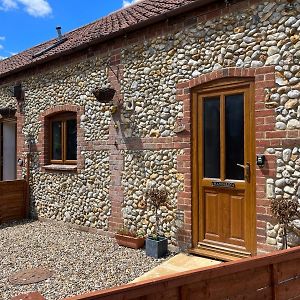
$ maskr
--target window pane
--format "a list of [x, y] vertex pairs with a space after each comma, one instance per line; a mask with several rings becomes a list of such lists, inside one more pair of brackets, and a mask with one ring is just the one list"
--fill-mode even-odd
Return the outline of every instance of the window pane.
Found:
[[66, 134], [67, 134], [66, 139], [67, 143], [66, 152], [66, 160], [76, 160], [77, 158], [77, 133], [76, 120], [74, 119], [72, 120], [67, 120], [66, 125], [67, 123]]
[[243, 94], [237, 94], [235, 95], [230, 95], [225, 97], [225, 119], [226, 133], [225, 137], [226, 145], [226, 178], [229, 179], [244, 180], [244, 169], [236, 164], [244, 165], [244, 98]]
[[204, 98], [203, 107], [203, 119], [204, 141], [204, 177], [209, 178], [220, 178], [220, 101], [219, 97], [215, 97], [211, 98]]
[[62, 125], [61, 121], [53, 121], [52, 124], [52, 160], [62, 160], [62, 143], [61, 145], [62, 139]]

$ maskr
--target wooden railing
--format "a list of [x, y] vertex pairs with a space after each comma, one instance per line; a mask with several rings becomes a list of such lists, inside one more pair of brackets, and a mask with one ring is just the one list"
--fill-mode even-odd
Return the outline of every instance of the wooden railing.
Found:
[[24, 180], [16, 180], [14, 181], [0, 181], [0, 223], [3, 223], [22, 219], [26, 217], [27, 207], [27, 182]]
[[143, 282], [121, 286], [116, 288], [85, 294], [64, 299], [66, 300], [175, 300], [199, 300], [252, 299], [256, 300], [267, 299], [277, 300], [300, 299], [300, 246], [292, 249], [276, 252], [271, 254], [244, 259], [238, 261], [226, 263], [193, 271], [186, 272], [176, 275], [163, 277], [159, 279], [148, 280]]

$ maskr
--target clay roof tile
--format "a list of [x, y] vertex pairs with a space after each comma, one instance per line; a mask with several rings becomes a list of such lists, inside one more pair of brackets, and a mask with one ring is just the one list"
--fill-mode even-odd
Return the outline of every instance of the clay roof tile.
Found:
[[68, 51], [71, 51], [78, 47], [83, 47], [92, 42], [100, 41], [105, 38], [107, 39], [115, 34], [124, 30], [130, 30], [133, 26], [155, 18], [161, 15], [193, 2], [202, 2], [202, 0], [141, 0], [135, 4], [117, 11], [96, 21], [67, 33], [63, 36], [67, 38], [66, 41], [42, 55], [37, 57], [33, 57], [34, 54], [54, 44], [58, 40], [56, 39], [45, 42], [6, 59], [0, 61], [0, 77], [5, 77], [7, 74], [12, 73], [37, 63], [41, 63], [47, 59], [51, 59]]

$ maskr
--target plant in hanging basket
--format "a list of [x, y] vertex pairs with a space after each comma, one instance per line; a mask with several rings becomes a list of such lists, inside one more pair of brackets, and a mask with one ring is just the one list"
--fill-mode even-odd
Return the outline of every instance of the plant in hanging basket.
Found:
[[146, 255], [153, 257], [158, 258], [162, 257], [166, 255], [168, 250], [168, 242], [167, 238], [162, 235], [164, 234], [159, 234], [159, 219], [158, 212], [159, 208], [167, 203], [168, 197], [168, 193], [164, 187], [160, 189], [152, 187], [146, 192], [146, 196], [151, 205], [154, 210], [155, 215], [155, 219], [154, 234], [147, 237], [146, 242]]
[[16, 109], [8, 107], [4, 107], [6, 108], [0, 108], [0, 115], [4, 118], [11, 118], [15, 117]]
[[133, 231], [128, 229], [124, 227], [120, 228], [115, 234], [115, 237], [117, 241], [118, 245], [127, 247], [135, 249], [138, 249], [143, 247], [145, 242], [144, 233], [141, 231]]
[[93, 93], [94, 95], [98, 101], [103, 103], [107, 103], [111, 102], [114, 97], [116, 90], [112, 88], [98, 88], [93, 91]]

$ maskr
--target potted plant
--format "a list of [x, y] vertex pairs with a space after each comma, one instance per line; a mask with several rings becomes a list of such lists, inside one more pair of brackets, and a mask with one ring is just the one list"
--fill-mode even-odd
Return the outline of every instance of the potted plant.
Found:
[[287, 249], [288, 245], [287, 240], [287, 229], [292, 229], [290, 230], [295, 231], [293, 227], [294, 226], [290, 226], [290, 223], [292, 219], [296, 214], [297, 216], [297, 210], [298, 206], [297, 203], [292, 200], [288, 199], [273, 199], [271, 203], [271, 212], [273, 215], [277, 220], [282, 227], [283, 229], [283, 249]]
[[118, 230], [115, 234], [115, 237], [117, 241], [118, 245], [127, 247], [135, 249], [138, 249], [143, 247], [145, 243], [144, 233], [141, 231], [136, 231], [130, 230], [124, 226]]
[[162, 257], [166, 255], [168, 251], [168, 241], [166, 237], [159, 233], [159, 223], [158, 210], [162, 205], [166, 204], [167, 200], [168, 192], [164, 189], [160, 189], [152, 187], [146, 192], [146, 196], [148, 199], [150, 204], [154, 210], [155, 216], [154, 234], [151, 235], [146, 238], [146, 255], [153, 257], [158, 258]]

